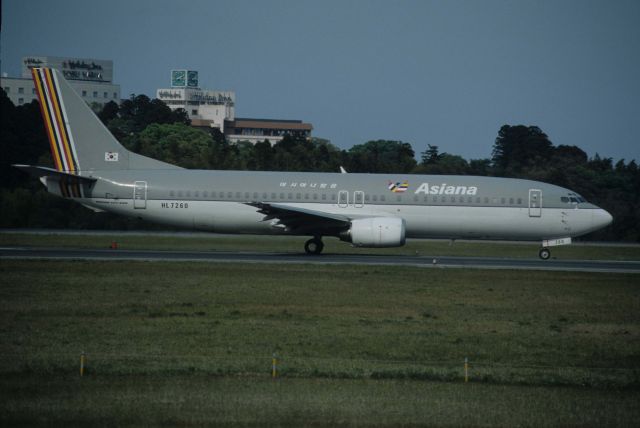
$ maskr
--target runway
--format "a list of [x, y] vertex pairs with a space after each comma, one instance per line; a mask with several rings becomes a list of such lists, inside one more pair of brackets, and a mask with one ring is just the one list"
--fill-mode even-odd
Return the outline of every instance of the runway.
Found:
[[580, 260], [553, 260], [477, 257], [443, 257], [433, 256], [332, 254], [330, 253], [314, 256], [298, 253], [185, 251], [129, 250], [61, 248], [2, 247], [0, 251], [0, 259], [30, 259], [53, 260], [147, 261], [252, 263], [281, 264], [293, 263], [300, 264], [395, 266], [408, 266], [428, 268], [462, 268], [566, 271], [624, 273], [640, 273], [640, 261]]

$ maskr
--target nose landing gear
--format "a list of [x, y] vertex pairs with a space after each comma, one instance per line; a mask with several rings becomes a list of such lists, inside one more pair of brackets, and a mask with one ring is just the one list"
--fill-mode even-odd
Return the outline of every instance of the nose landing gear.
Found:
[[551, 251], [547, 248], [541, 248], [539, 252], [539, 257], [543, 260], [547, 260], [549, 259], [551, 255]]
[[321, 237], [315, 237], [311, 239], [310, 239], [306, 242], [304, 247], [307, 254], [314, 255], [319, 255], [322, 251], [324, 247], [324, 245], [321, 239]]

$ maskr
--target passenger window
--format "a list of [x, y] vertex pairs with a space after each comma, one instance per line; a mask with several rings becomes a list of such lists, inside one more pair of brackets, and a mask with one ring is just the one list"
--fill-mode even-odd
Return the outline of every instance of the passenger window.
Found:
[[179, 190], [178, 193], [177, 192], [179, 198], [181, 198], [183, 195], [183, 191], [181, 190]]
[[331, 195], [331, 200], [334, 201], [336, 200], [336, 196], [335, 193]]
[[489, 204], [489, 198], [487, 197], [484, 198], [484, 203], [487, 204]]
[[296, 199], [301, 199], [301, 194], [299, 193], [296, 194]]
[[227, 195], [228, 199], [232, 199], [233, 198], [233, 194], [232, 192], [228, 192]]
[[309, 194], [307, 193], [304, 194], [304, 199], [307, 200], [309, 199]]
[[283, 200], [284, 200], [285, 196], [285, 195], [284, 193], [280, 193], [280, 199]]
[[293, 195], [292, 193], [288, 193], [288, 200], [292, 200], [293, 199]]
[[377, 195], [372, 195], [372, 200], [375, 202], [377, 202]]
[[501, 203], [503, 206], [506, 202], [506, 198], [502, 197], [504, 198], [501, 198]]
[[509, 204], [512, 205], [514, 204], [514, 200], [513, 198], [509, 198]]
[[381, 195], [380, 197], [380, 201], [384, 202], [386, 200], [385, 195]]
[[322, 200], [326, 200], [326, 194], [322, 194], [321, 197]]
[[313, 199], [316, 200], [318, 199], [318, 194], [316, 193], [313, 194]]
[[169, 193], [170, 197], [174, 197], [175, 195], [175, 193], [172, 189]]
[[255, 192], [253, 194], [253, 199], [256, 200], [258, 199], [258, 194], [259, 193]]
[[518, 205], [522, 205], [522, 200], [523, 199], [519, 198], [517, 200]]
[[191, 195], [191, 193], [188, 189], [186, 192], [186, 197], [190, 197]]
[[561, 199], [562, 202], [567, 203], [569, 202], [569, 198], [565, 196], [562, 196]]
[[401, 195], [397, 195], [397, 201], [400, 202], [402, 201], [402, 199]]
[[479, 204], [481, 203], [481, 199], [480, 197], [476, 197], [476, 203]]
[[[242, 195], [242, 193], [240, 192], [236, 192], [236, 199], [241, 199]], [[247, 195], [248, 197], [248, 194]]]

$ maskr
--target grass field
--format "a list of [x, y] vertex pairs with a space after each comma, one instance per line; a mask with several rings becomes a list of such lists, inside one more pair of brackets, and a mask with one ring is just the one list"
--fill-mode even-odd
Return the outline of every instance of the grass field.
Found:
[[[86, 248], [108, 248], [112, 242], [117, 242], [119, 249], [182, 250], [213, 251], [252, 251], [289, 252], [302, 253], [306, 237], [274, 236], [257, 236], [199, 235], [195, 236], [181, 235], [168, 236], [155, 234], [143, 235], [115, 233], [111, 234], [85, 235], [79, 234], [48, 234], [0, 233], [0, 246], [63, 247]], [[325, 238], [325, 253], [409, 255], [442, 256], [475, 256], [521, 258], [537, 258], [539, 243], [486, 242], [458, 241], [454, 243], [444, 240], [408, 240], [404, 247], [376, 249], [355, 248], [335, 238]], [[581, 245], [553, 247], [551, 257], [561, 259], [604, 260], [640, 260], [640, 246]]]
[[[238, 426], [382, 426], [455, 425], [553, 426], [559, 425], [633, 426], [640, 415], [640, 275], [511, 271], [424, 270], [416, 268], [344, 266], [282, 266], [189, 263], [0, 261], [0, 395], [0, 424], [129, 425], [148, 424]], [[78, 376], [81, 351], [87, 354], [85, 377]], [[277, 354], [278, 380], [270, 379], [273, 352]], [[463, 358], [470, 360], [470, 383], [464, 383]]]

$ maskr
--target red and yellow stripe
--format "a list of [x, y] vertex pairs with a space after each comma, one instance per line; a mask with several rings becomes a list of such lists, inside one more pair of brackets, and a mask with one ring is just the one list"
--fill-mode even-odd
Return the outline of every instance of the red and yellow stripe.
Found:
[[75, 155], [70, 131], [68, 128], [66, 114], [62, 106], [56, 77], [51, 69], [45, 68], [34, 68], [32, 71], [34, 81], [40, 102], [41, 110], [49, 140], [56, 168], [61, 171], [75, 173], [78, 169], [77, 159]]
[[[36, 90], [40, 103], [41, 111], [56, 170], [74, 174], [78, 173], [79, 167], [72, 135], [69, 128], [63, 101], [60, 95], [59, 86], [56, 74], [49, 68], [32, 68], [32, 74]], [[74, 180], [60, 180], [60, 189], [64, 197], [81, 197], [81, 190], [78, 182]]]

